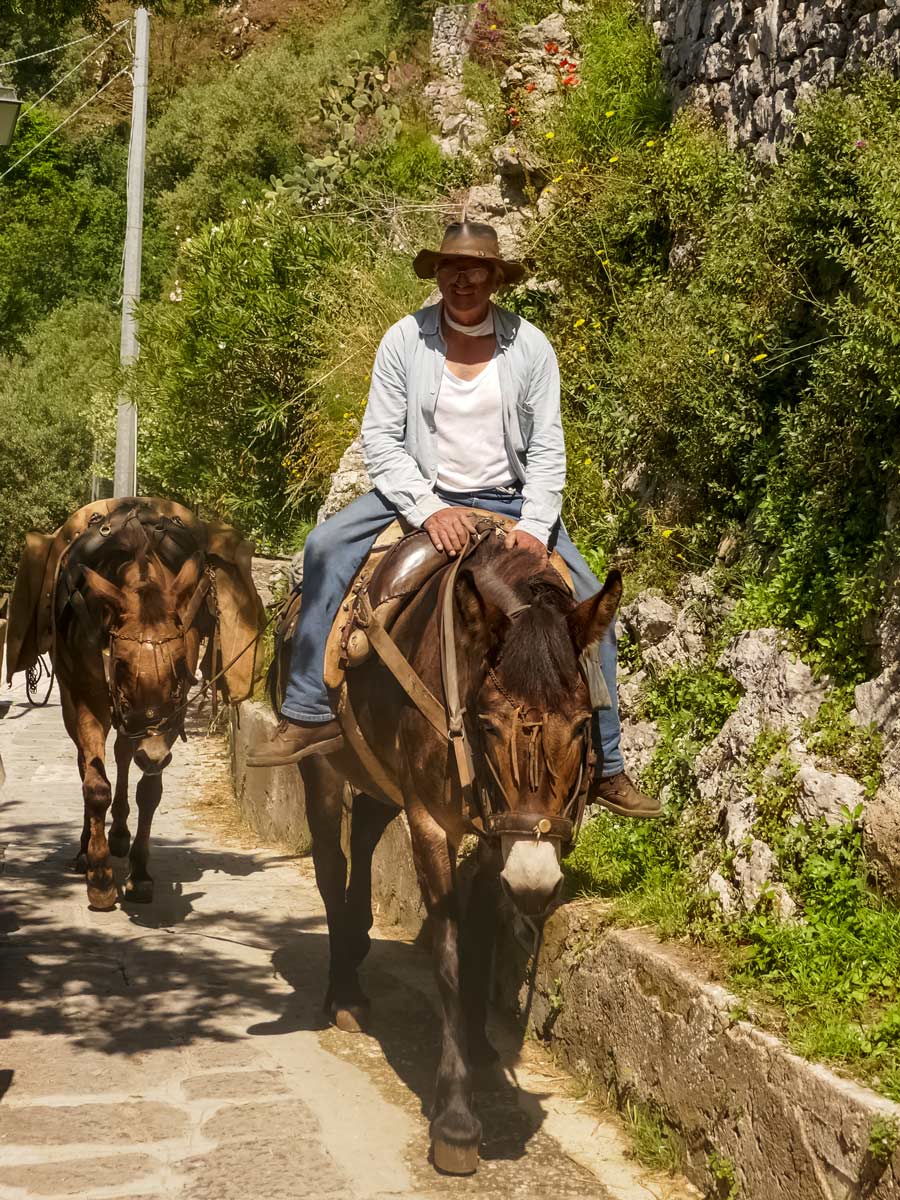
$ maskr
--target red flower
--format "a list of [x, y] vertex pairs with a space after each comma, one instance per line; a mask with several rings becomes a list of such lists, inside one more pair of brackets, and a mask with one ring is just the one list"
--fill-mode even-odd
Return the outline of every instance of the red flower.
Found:
[[510, 125], [514, 127], [519, 125], [520, 121], [518, 117], [512, 117], [510, 120]]
[[535, 86], [536, 86], [534, 82], [530, 82], [525, 85], [525, 91], [529, 93], [535, 90]]
[[549, 41], [543, 45], [545, 50], [548, 54], [556, 54], [559, 49], [558, 43]]
[[579, 81], [575, 74], [569, 74], [562, 79], [563, 85], [568, 86], [578, 86]]

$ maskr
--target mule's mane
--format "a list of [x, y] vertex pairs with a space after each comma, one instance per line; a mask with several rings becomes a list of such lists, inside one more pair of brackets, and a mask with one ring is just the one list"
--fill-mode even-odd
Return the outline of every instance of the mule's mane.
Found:
[[578, 685], [579, 671], [574, 645], [564, 616], [576, 606], [562, 579], [549, 563], [535, 570], [535, 558], [523, 551], [507, 550], [498, 539], [488, 538], [477, 551], [476, 580], [480, 589], [507, 611], [525, 603], [528, 607], [516, 615], [497, 650], [494, 667], [505, 689], [517, 699], [542, 709], [557, 709]]

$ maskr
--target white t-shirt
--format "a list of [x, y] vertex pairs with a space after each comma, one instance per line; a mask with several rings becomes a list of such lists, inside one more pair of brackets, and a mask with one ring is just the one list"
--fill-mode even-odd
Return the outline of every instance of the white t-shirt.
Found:
[[516, 480], [511, 474], [505, 445], [499, 372], [495, 355], [478, 375], [470, 381], [461, 380], [445, 366], [439, 391], [435, 414], [438, 468], [437, 486], [447, 491], [464, 492], [512, 486]]

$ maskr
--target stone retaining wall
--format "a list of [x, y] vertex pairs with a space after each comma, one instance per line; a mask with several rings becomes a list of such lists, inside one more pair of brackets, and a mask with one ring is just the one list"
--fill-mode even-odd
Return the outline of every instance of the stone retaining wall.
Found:
[[812, 93], [831, 86], [842, 72], [876, 65], [900, 70], [900, 4], [893, 0], [768, 0], [764, 3], [746, 3], [741, 0], [642, 0], [643, 13], [660, 40], [664, 69], [678, 105], [688, 102], [707, 108], [724, 124], [731, 145], [753, 146], [760, 160], [773, 161], [779, 144], [789, 138], [797, 104]]
[[[547, 923], [528, 1024], [570, 1070], [614, 1091], [622, 1098], [635, 1097], [657, 1109], [683, 1136], [689, 1160], [688, 1176], [701, 1187], [710, 1185], [710, 1163], [718, 1162], [720, 1174], [732, 1170], [742, 1200], [896, 1200], [900, 1195], [900, 1148], [886, 1165], [868, 1151], [873, 1127], [900, 1129], [900, 1106], [790, 1053], [782, 1043], [741, 1018], [742, 1004], [676, 947], [663, 945], [645, 931], [611, 928], [604, 904], [580, 901], [563, 906]], [[248, 745], [275, 724], [264, 704], [246, 703], [231, 727], [235, 791], [242, 816], [260, 835], [296, 851], [309, 847], [300, 774], [292, 768], [247, 771], [244, 766]], [[373, 863], [373, 891], [379, 921], [397, 924], [415, 936], [422, 928], [424, 915], [412, 864], [408, 830], [402, 817], [388, 828]], [[504, 1006], [520, 1014], [527, 991], [528, 955], [510, 922], [503, 928], [497, 958], [497, 997]]]

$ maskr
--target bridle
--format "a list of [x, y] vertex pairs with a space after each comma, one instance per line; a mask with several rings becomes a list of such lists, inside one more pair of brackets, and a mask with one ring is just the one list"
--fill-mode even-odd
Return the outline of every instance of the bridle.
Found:
[[[550, 816], [544, 813], [512, 809], [501, 775], [487, 746], [482, 746], [482, 757], [492, 777], [492, 790], [481, 786], [480, 791], [483, 824], [489, 834], [530, 834], [538, 840], [542, 838], [558, 839], [563, 845], [573, 842], [579, 831], [585, 806], [593, 755], [589, 721], [583, 731], [577, 779], [559, 816]], [[533, 794], [538, 792], [545, 772], [555, 776], [546, 748], [545, 736], [548, 711], [541, 712], [538, 720], [528, 717], [536, 710], [523, 708], [504, 688], [493, 667], [488, 667], [487, 676], [508, 707], [513, 710], [513, 727], [504, 747], [508, 756], [513, 784], [517, 790], [521, 788], [521, 775], [519, 767], [520, 743], [524, 737], [528, 790]], [[483, 725], [490, 724], [490, 714], [479, 712], [479, 720]], [[501, 807], [491, 803], [496, 796], [501, 802]]]
[[[170, 648], [175, 641], [185, 646], [187, 630], [182, 628], [178, 633], [164, 638], [150, 638], [139, 635], [129, 635], [110, 630], [107, 680], [113, 724], [118, 733], [129, 739], [137, 740], [172, 732], [184, 738], [184, 714], [187, 706], [188, 678], [179, 674], [176, 664], [180, 656], [175, 656]], [[132, 710], [116, 678], [117, 645], [121, 640], [140, 644], [137, 684], [139, 689], [145, 649], [151, 651], [157, 684], [161, 684], [160, 657], [165, 660], [164, 668], [169, 670], [175, 682], [174, 702], [157, 709], [153, 705], [140, 710]]]

